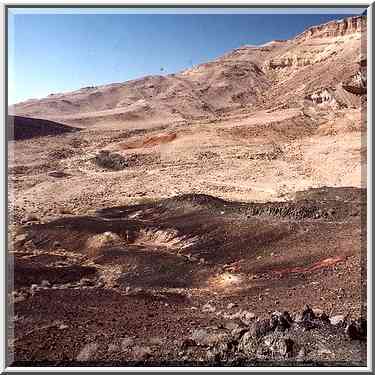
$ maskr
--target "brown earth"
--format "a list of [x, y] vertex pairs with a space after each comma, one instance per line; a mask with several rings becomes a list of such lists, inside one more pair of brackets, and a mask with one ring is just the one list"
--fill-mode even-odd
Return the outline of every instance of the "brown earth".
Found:
[[[80, 90], [17, 104], [10, 110], [17, 115], [27, 116], [28, 137], [9, 141], [9, 301], [14, 313], [9, 322], [10, 359], [21, 365], [180, 365], [279, 365], [291, 362], [295, 365], [363, 365], [366, 361], [363, 328], [352, 321], [366, 317], [366, 145], [364, 31], [364, 18], [354, 18], [313, 28], [288, 41], [275, 41], [259, 47], [242, 47], [216, 60], [181, 73]], [[293, 320], [286, 329], [279, 313], [280, 325], [253, 337], [257, 317], [267, 320], [274, 311], [289, 311]], [[332, 318], [343, 315], [341, 324], [327, 323], [324, 317], [297, 319], [306, 304]], [[61, 132], [60, 124], [81, 129], [77, 132]], [[59, 122], [54, 125], [33, 117]]]
[[[349, 315], [352, 319], [364, 316], [363, 304], [366, 284], [362, 274], [366, 268], [361, 213], [365, 207], [360, 190], [352, 190], [354, 200], [343, 200], [340, 189], [331, 191], [338, 199], [323, 201], [306, 199], [284, 203], [232, 203], [203, 195], [188, 195], [140, 205], [103, 209], [95, 216], [72, 216], [42, 224], [32, 224], [24, 228], [22, 239], [14, 243], [16, 298], [22, 297], [15, 305], [15, 314], [26, 319], [15, 323], [16, 337], [25, 337], [14, 344], [15, 359], [19, 364], [37, 361], [56, 364], [62, 361], [75, 363], [84, 346], [92, 342], [101, 347], [103, 352], [90, 354], [87, 360], [110, 364], [133, 359], [122, 352], [110, 353], [108, 347], [128, 336], [145, 346], [151, 337], [156, 337], [165, 344], [153, 348], [151, 358], [155, 361], [178, 361], [181, 355], [174, 352], [194, 328], [224, 324], [228, 319], [225, 314], [246, 310], [264, 319], [275, 310], [300, 311], [307, 302], [333, 316], [340, 314]], [[49, 264], [36, 267], [40, 254], [64, 255], [66, 265], [54, 266], [55, 258]], [[91, 239], [100, 235], [109, 239], [101, 242], [97, 252], [90, 251]], [[32, 335], [23, 336], [30, 324], [29, 318], [35, 323]], [[61, 347], [68, 332], [71, 346]], [[35, 293], [29, 294], [33, 283], [40, 285]], [[44, 322], [46, 329], [35, 331], [35, 327]], [[42, 278], [52, 284], [46, 287], [40, 286]], [[212, 308], [207, 312], [204, 307], [208, 301]], [[229, 311], [227, 306], [230, 302], [235, 306]], [[88, 277], [94, 278], [91, 282], [83, 283]], [[68, 326], [60, 331], [59, 325]], [[343, 360], [338, 354], [336, 360]]]

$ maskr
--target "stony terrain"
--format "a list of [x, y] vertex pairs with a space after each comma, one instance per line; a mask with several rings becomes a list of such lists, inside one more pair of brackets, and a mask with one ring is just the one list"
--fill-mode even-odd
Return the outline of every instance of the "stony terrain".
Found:
[[310, 28], [292, 40], [271, 42], [259, 47], [244, 46], [213, 61], [173, 75], [150, 77], [106, 86], [92, 87], [17, 104], [10, 109], [8, 153], [9, 159], [9, 300], [12, 313], [9, 322], [10, 360], [19, 365], [89, 365], [93, 366], [160, 365], [230, 365], [234, 366], [283, 365], [363, 366], [366, 362], [366, 81], [365, 18], [355, 17]]

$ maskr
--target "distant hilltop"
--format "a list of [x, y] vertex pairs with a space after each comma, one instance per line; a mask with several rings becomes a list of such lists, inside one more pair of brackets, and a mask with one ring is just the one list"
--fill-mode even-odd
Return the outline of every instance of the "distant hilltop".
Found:
[[[291, 40], [274, 40], [259, 46], [243, 46], [211, 61], [176, 74], [148, 76], [124, 82], [98, 86], [88, 86], [72, 92], [51, 94], [47, 98], [30, 100], [13, 105], [9, 109], [11, 114], [45, 119], [77, 127], [136, 127], [140, 124], [147, 127], [160, 126], [167, 123], [187, 122], [205, 119], [212, 120], [233, 113], [278, 107], [292, 108], [319, 103], [310, 100], [324, 93], [330, 93], [321, 97], [321, 103], [338, 107], [358, 107], [361, 102], [360, 96], [365, 94], [366, 44], [362, 41], [366, 36], [366, 16], [356, 16], [311, 27]], [[363, 62], [359, 66], [358, 61], [361, 56]]]

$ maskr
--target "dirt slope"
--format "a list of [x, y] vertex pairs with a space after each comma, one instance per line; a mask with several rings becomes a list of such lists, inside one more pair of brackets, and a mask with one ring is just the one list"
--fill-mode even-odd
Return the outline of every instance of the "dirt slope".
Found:
[[[151, 76], [127, 82], [95, 87], [87, 87], [73, 92], [61, 94], [52, 94], [42, 100], [31, 100], [14, 105], [11, 109], [12, 114], [49, 119], [71, 125], [86, 127], [101, 127], [121, 128], [145, 126], [152, 126], [189, 120], [218, 118], [225, 113], [241, 110], [249, 112], [257, 108], [269, 108], [280, 105], [287, 107], [302, 107], [306, 98], [308, 106], [314, 101], [331, 106], [359, 108], [360, 100], [350, 87], [362, 87], [360, 61], [365, 61], [365, 42], [363, 38], [366, 28], [366, 17], [353, 17], [340, 22], [333, 22], [310, 29], [291, 40], [271, 43], [258, 47], [243, 47], [213, 61], [176, 74], [161, 76]], [[356, 79], [360, 81], [351, 85], [347, 84]]]

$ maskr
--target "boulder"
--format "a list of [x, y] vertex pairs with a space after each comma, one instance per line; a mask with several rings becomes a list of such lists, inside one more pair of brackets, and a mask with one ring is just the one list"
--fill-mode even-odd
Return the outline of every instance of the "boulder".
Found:
[[212, 313], [216, 311], [216, 308], [210, 304], [208, 303], [207, 303], [202, 307], [202, 311], [205, 312], [210, 312]]
[[336, 326], [337, 325], [342, 324], [344, 322], [345, 318], [345, 316], [343, 315], [337, 315], [335, 316], [334, 316], [329, 319], [331, 324]]

